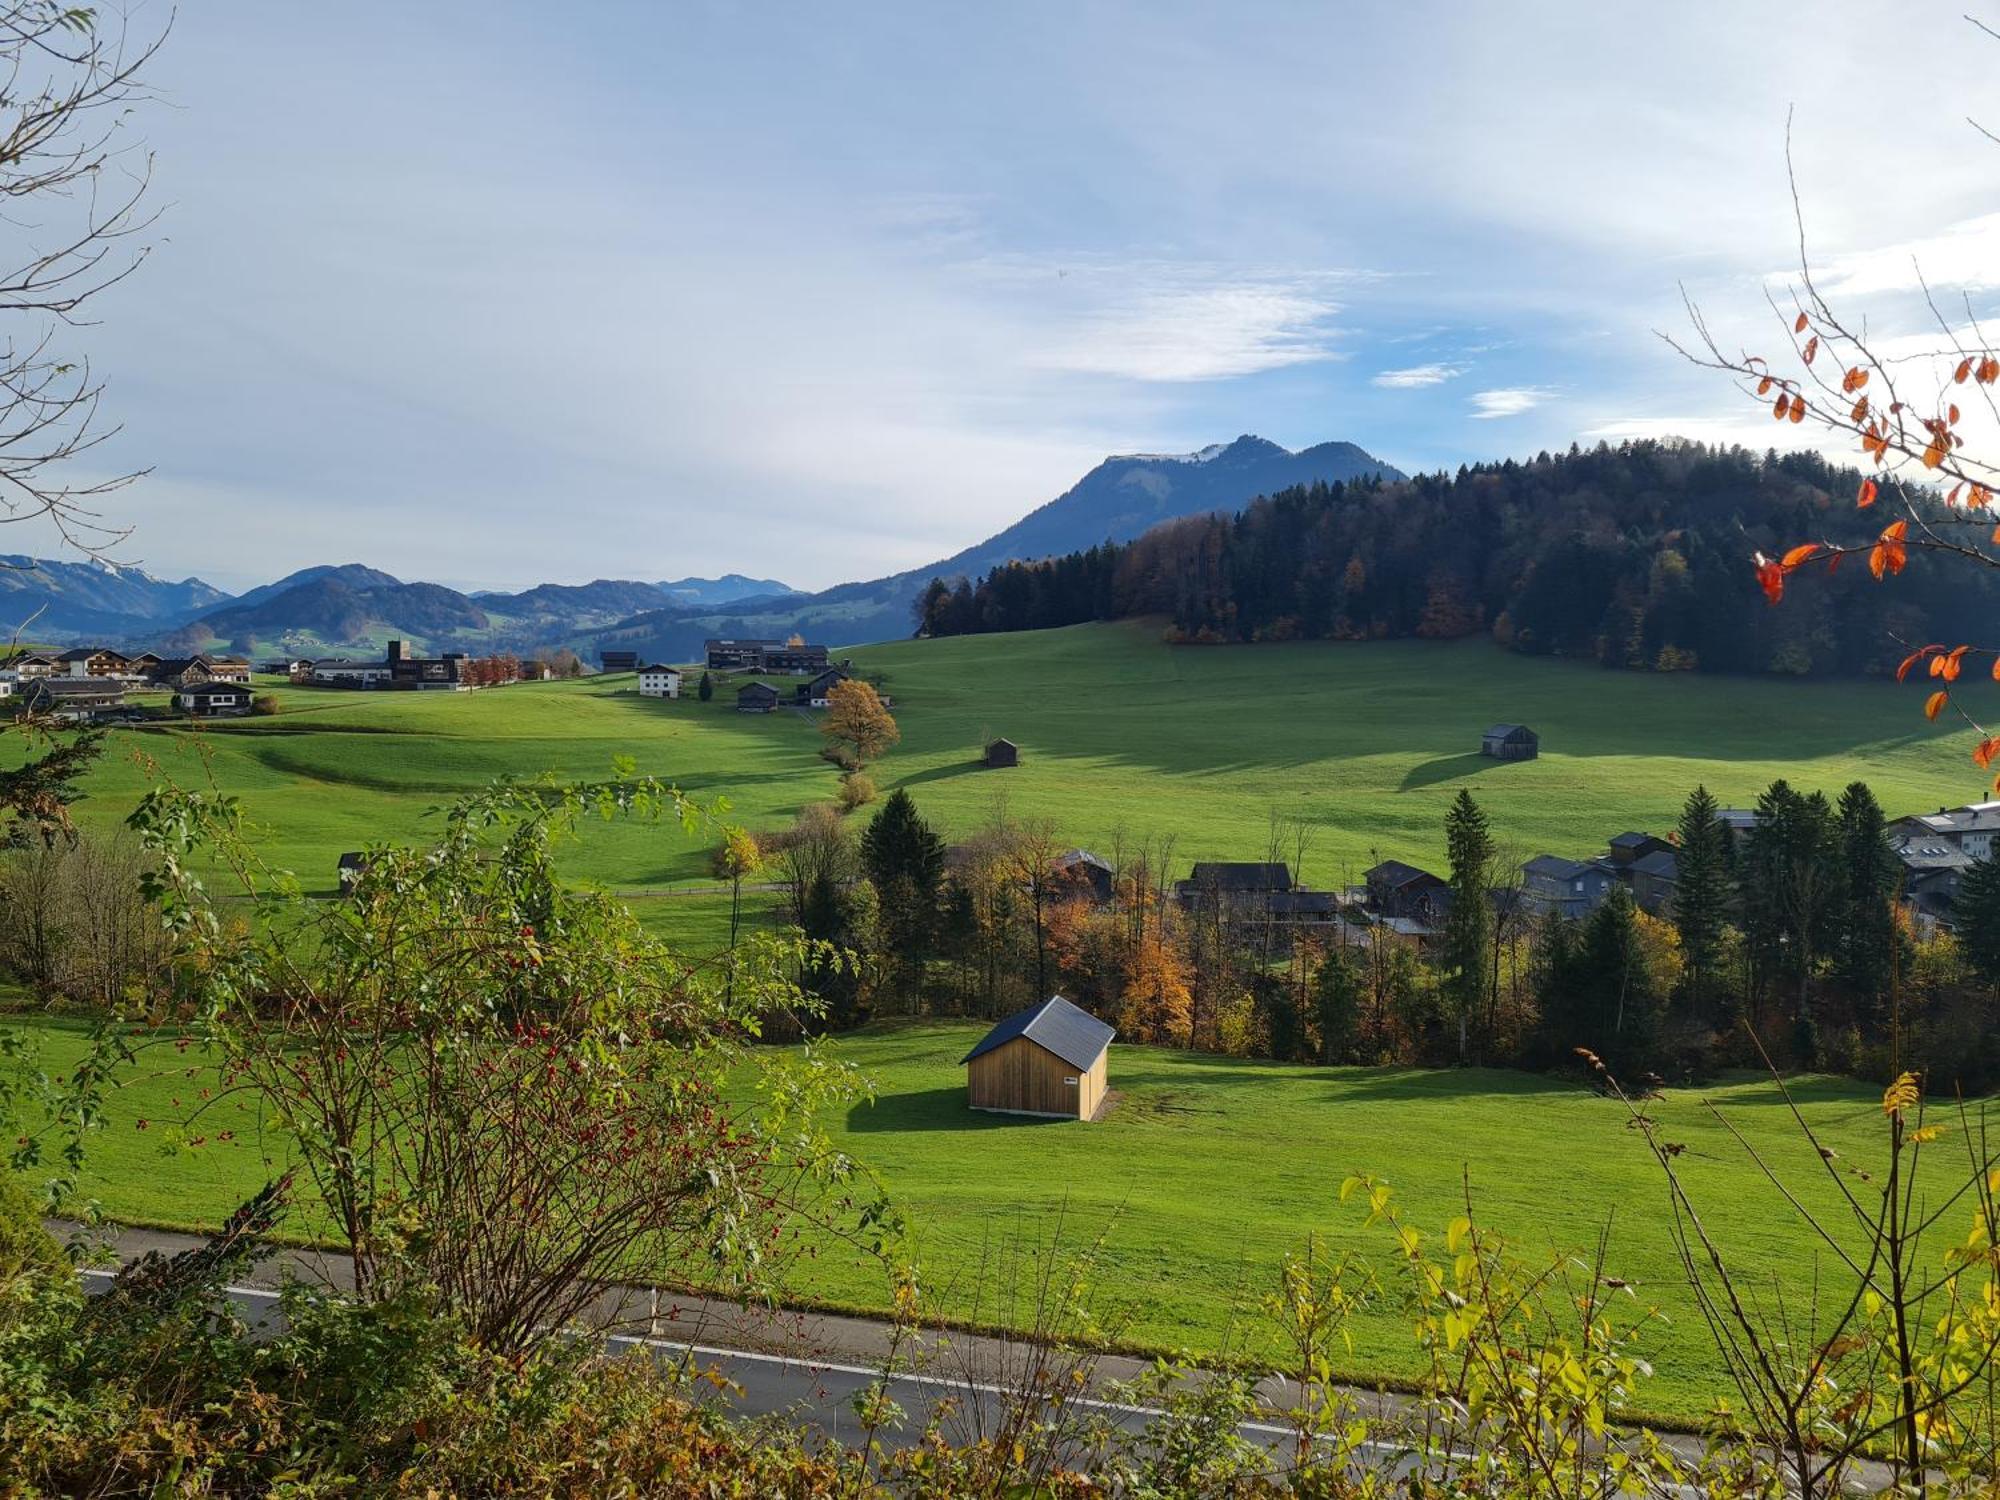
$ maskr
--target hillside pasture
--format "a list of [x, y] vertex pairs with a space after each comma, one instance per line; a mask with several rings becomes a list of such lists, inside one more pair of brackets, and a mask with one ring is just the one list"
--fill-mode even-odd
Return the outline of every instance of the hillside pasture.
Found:
[[[836, 1141], [874, 1171], [905, 1217], [923, 1285], [943, 1313], [972, 1323], [1005, 1320], [991, 1293], [997, 1278], [1087, 1254], [1100, 1332], [1130, 1346], [1202, 1356], [1272, 1354], [1271, 1331], [1259, 1310], [1281, 1258], [1317, 1234], [1333, 1255], [1360, 1250], [1387, 1276], [1394, 1264], [1386, 1229], [1364, 1227], [1359, 1203], [1338, 1201], [1342, 1180], [1359, 1172], [1387, 1179], [1411, 1225], [1431, 1235], [1466, 1210], [1532, 1262], [1572, 1256], [1577, 1275], [1604, 1231], [1608, 1273], [1634, 1286], [1613, 1305], [1635, 1319], [1656, 1308], [1642, 1347], [1658, 1373], [1641, 1391], [1648, 1409], [1692, 1420], [1722, 1393], [1723, 1371], [1684, 1285], [1667, 1230], [1667, 1188], [1621, 1106], [1571, 1083], [1504, 1071], [1323, 1068], [1229, 1059], [1114, 1043], [1110, 1109], [1093, 1125], [970, 1112], [958, 1061], [983, 1029], [961, 1021], [877, 1024], [828, 1044], [872, 1083], [874, 1095], [826, 1121]], [[168, 1043], [149, 1046], [114, 1096], [104, 1132], [93, 1139], [83, 1191], [118, 1220], [207, 1228], [294, 1159], [292, 1141], [241, 1099], [204, 1097], [216, 1076], [198, 1052], [181, 1053]], [[1680, 1166], [1710, 1226], [1751, 1291], [1800, 1298], [1814, 1276], [1831, 1276], [1792, 1210], [1766, 1184], [1727, 1126], [1735, 1126], [1814, 1212], [1831, 1213], [1836, 1191], [1769, 1080], [1738, 1075], [1699, 1089], [1675, 1089], [1646, 1107], [1667, 1138], [1687, 1145]], [[1880, 1090], [1828, 1078], [1803, 1078], [1789, 1085], [1803, 1113], [1844, 1164], [1869, 1164], [1881, 1138]], [[789, 1294], [798, 1300], [877, 1312], [890, 1305], [885, 1266], [829, 1233], [789, 1273]], [[1412, 1344], [1391, 1283], [1355, 1323], [1348, 1375], [1389, 1379], [1411, 1370]], [[73, 1025], [26, 1022], [56, 1069], [80, 1046]], [[1956, 1129], [1931, 1166], [1940, 1185], [1961, 1159]], [[310, 1218], [294, 1218], [289, 1232], [312, 1234]]]
[[[1099, 850], [1172, 838], [1177, 866], [1196, 858], [1264, 858], [1274, 816], [1297, 820], [1311, 831], [1302, 874], [1315, 885], [1345, 885], [1381, 856], [1437, 865], [1444, 808], [1462, 785], [1481, 798], [1506, 853], [1589, 853], [1624, 828], [1666, 829], [1696, 781], [1727, 805], [1747, 805], [1774, 777], [1833, 793], [1853, 778], [1868, 779], [1891, 815], [1984, 796], [1966, 734], [1923, 720], [1918, 684], [1639, 674], [1507, 653], [1482, 640], [1166, 647], [1154, 625], [1133, 623], [859, 647], [851, 655], [894, 696], [904, 739], [872, 772], [883, 793], [903, 786], [950, 836], [962, 835], [995, 814], [1052, 820], [1063, 840]], [[422, 838], [429, 811], [501, 774], [601, 778], [621, 754], [753, 828], [774, 827], [837, 789], [812, 714], [787, 707], [767, 716], [736, 713], [733, 680], [721, 680], [713, 702], [641, 700], [628, 675], [455, 694], [355, 692], [274, 685], [279, 715], [205, 725], [113, 730], [103, 764], [86, 781], [85, 821], [113, 826], [157, 774], [239, 795], [270, 861], [329, 891], [337, 855], [373, 840]], [[708, 844], [673, 827], [595, 826], [566, 857], [575, 876], [634, 894], [705, 882]], [[1543, 738], [1539, 760], [1506, 764], [1477, 755], [1479, 731], [1494, 721], [1528, 722]], [[1002, 734], [1023, 747], [1018, 768], [981, 769], [978, 747]]]

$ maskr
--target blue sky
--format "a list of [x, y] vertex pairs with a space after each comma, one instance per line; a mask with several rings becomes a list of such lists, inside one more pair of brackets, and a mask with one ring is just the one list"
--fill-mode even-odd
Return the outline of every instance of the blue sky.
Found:
[[[1999, 151], [1972, 133], [2000, 47], [1930, 0], [1899, 7], [1892, 36], [1878, 7], [1349, 4], [1118, 5], [350, 4], [311, 7], [196, 0], [182, 8], [156, 74], [164, 100], [142, 117], [165, 213], [151, 260], [74, 338], [108, 378], [116, 461], [155, 472], [110, 503], [137, 530], [121, 556], [239, 588], [312, 562], [355, 561], [467, 587], [742, 571], [815, 587], [921, 564], [989, 534], [1058, 493], [1107, 452], [1185, 450], [1252, 431], [1292, 446], [1345, 437], [1410, 470], [1656, 431], [1767, 442], [1771, 423], [1665, 349], [1654, 330], [1683, 331], [1682, 284], [1730, 337], [1772, 343], [1764, 291], [1797, 260], [1782, 154], [1787, 108], [1814, 255], [1886, 337], [1921, 337], [1911, 261], [1983, 309], [2000, 277]], [[50, 540], [10, 527], [0, 549], [50, 552]]]

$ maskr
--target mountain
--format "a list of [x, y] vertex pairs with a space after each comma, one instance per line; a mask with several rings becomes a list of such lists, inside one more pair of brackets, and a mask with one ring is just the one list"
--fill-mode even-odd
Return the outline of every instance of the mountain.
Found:
[[230, 602], [235, 608], [258, 605], [305, 584], [323, 580], [335, 581], [350, 589], [367, 590], [398, 587], [402, 581], [389, 574], [357, 563], [339, 565], [318, 565], [301, 569], [274, 582], [251, 589]]
[[738, 573], [729, 573], [713, 579], [691, 577], [658, 583], [657, 587], [667, 595], [673, 604], [685, 607], [720, 607], [751, 599], [763, 599], [796, 594], [796, 590], [775, 579], [754, 579]]
[[606, 646], [679, 660], [691, 659], [707, 636], [744, 635], [782, 637], [797, 632], [816, 640], [848, 644], [904, 636], [912, 630], [911, 607], [929, 578], [977, 577], [1003, 563], [1057, 555], [1103, 543], [1128, 541], [1163, 521], [1185, 516], [1239, 510], [1258, 496], [1301, 485], [1370, 479], [1399, 480], [1405, 476], [1350, 442], [1328, 442], [1294, 452], [1260, 437], [1247, 435], [1185, 455], [1125, 455], [1106, 458], [1069, 490], [996, 535], [934, 564], [879, 579], [778, 600], [739, 600], [730, 607], [647, 612], [598, 633], [582, 647], [586, 656]]
[[635, 581], [599, 579], [584, 585], [545, 584], [514, 594], [479, 590], [470, 597], [483, 609], [520, 620], [551, 622], [566, 621], [578, 629], [609, 622], [646, 610], [672, 606], [678, 601], [661, 585]]
[[176, 582], [159, 579], [142, 569], [92, 560], [73, 562], [0, 555], [0, 635], [24, 627], [29, 638], [46, 641], [67, 640], [86, 633], [117, 637], [180, 623], [202, 611], [230, 601], [230, 596], [195, 577]]
[[[347, 569], [329, 569], [276, 593], [247, 604], [236, 603], [195, 620], [165, 639], [166, 650], [195, 651], [219, 647], [248, 652], [270, 650], [321, 653], [327, 648], [378, 649], [391, 637], [441, 649], [469, 633], [475, 639], [457, 643], [469, 650], [494, 647], [492, 618], [473, 600], [445, 586], [421, 583], [357, 587], [345, 581]], [[360, 568], [358, 575], [389, 576]]]

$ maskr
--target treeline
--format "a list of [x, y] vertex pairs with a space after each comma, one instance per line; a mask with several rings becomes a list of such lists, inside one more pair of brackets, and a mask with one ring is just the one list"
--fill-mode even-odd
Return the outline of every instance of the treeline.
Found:
[[[1674, 838], [1680, 879], [1668, 915], [1640, 911], [1623, 885], [1580, 920], [1532, 911], [1477, 802], [1463, 791], [1446, 819], [1450, 893], [1423, 942], [1352, 911], [1337, 921], [1295, 924], [1281, 903], [1180, 900], [1171, 882], [1173, 841], [1124, 841], [1106, 849], [1097, 875], [1067, 858], [1070, 845], [1052, 823], [996, 816], [950, 847], [903, 790], [892, 796], [857, 840], [832, 806], [807, 809], [792, 828], [762, 836], [765, 864], [786, 890], [786, 915], [827, 950], [798, 976], [824, 1003], [822, 1024], [842, 1029], [881, 1015], [1001, 1016], [1056, 991], [1116, 1026], [1124, 1040], [1300, 1062], [1572, 1068], [1581, 1046], [1629, 1077], [1654, 1072], [1678, 1080], [1730, 1066], [1813, 1067], [1884, 1079], [1907, 1067], [1976, 1091], [2000, 1084], [2000, 1043], [1991, 1024], [2000, 971], [2000, 864], [1976, 867], [1959, 902], [1959, 935], [1917, 932], [1899, 901], [1901, 875], [1876, 798], [1858, 781], [1833, 800], [1777, 781], [1758, 800], [1755, 827], [1733, 834], [1704, 788], [1691, 792]], [[1310, 851], [1310, 828], [1274, 821], [1264, 858], [1298, 868]]]
[[1309, 639], [1457, 638], [1483, 633], [1521, 653], [1584, 657], [1632, 670], [1843, 675], [1889, 672], [1913, 642], [1970, 640], [2000, 602], [2000, 581], [1983, 572], [1956, 577], [1948, 588], [1844, 568], [1791, 591], [1783, 610], [1770, 610], [1753, 574], [1753, 554], [1777, 555], [1798, 541], [1863, 542], [1881, 528], [1855, 501], [1862, 475], [1807, 453], [1779, 454], [1661, 439], [1487, 464], [1385, 484], [1313, 485], [1259, 499], [1239, 514], [1170, 521], [1134, 541], [996, 569], [978, 581], [933, 579], [914, 605], [918, 632], [936, 636], [1035, 629], [1136, 616], [1166, 615], [1169, 640], [1198, 643]]

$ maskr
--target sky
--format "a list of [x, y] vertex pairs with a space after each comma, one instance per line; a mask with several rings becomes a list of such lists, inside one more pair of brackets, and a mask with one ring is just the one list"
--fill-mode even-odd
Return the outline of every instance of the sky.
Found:
[[[1250, 431], [1292, 447], [1344, 438], [1409, 471], [1660, 432], [1767, 445], [1773, 424], [1660, 338], [1688, 333], [1685, 292], [1732, 345], [1777, 343], [1769, 305], [1800, 257], [1786, 165], [1787, 116], [1808, 248], [1827, 285], [1885, 338], [1925, 337], [1915, 265], [1957, 316], [2000, 298], [2000, 148], [1976, 134], [2000, 50], [1948, 4], [1774, 6], [1430, 3], [1034, 4], [424, 3], [310, 5], [184, 0], [152, 75], [158, 94], [130, 123], [152, 153], [158, 223], [145, 264], [63, 337], [106, 379], [105, 414], [123, 428], [78, 477], [147, 467], [106, 509], [133, 533], [115, 557], [236, 590], [315, 562], [357, 562], [464, 588], [741, 572], [813, 588], [917, 566], [983, 538], [1066, 489], [1107, 453], [1191, 450]], [[33, 524], [0, 528], [0, 550], [63, 555]], [[156, 0], [133, 12], [140, 31], [167, 19]]]

